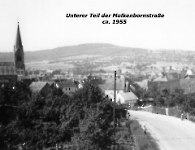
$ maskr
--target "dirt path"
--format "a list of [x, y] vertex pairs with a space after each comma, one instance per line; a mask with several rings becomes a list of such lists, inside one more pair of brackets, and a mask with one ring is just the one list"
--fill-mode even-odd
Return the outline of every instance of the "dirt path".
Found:
[[154, 114], [148, 112], [136, 111], [130, 111], [132, 119], [134, 119], [138, 120], [142, 127], [146, 127], [147, 130], [157, 142], [159, 145], [160, 149], [165, 150], [195, 150], [195, 124], [191, 122], [186, 120], [182, 121], [178, 118], [173, 117], [164, 115]]

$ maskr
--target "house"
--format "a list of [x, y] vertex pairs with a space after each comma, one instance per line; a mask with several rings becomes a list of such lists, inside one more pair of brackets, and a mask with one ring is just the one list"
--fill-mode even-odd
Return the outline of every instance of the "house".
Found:
[[53, 90], [54, 87], [55, 89], [55, 82], [51, 81], [47, 81], [47, 82]]
[[39, 93], [44, 95], [45, 96], [50, 93], [51, 93], [51, 89], [52, 90], [50, 86], [47, 82], [37, 81], [39, 82], [32, 82], [29, 87], [30, 87], [31, 92], [34, 93]]
[[138, 97], [132, 92], [127, 92], [125, 93], [118, 93], [116, 97], [116, 102], [123, 104], [130, 105], [132, 109], [137, 102], [138, 101]]
[[139, 82], [135, 82], [138, 86], [144, 90], [146, 90], [147, 92], [148, 88], [148, 81], [149, 80], [145, 79]]
[[153, 87], [154, 85], [158, 90], [158, 91], [162, 92], [163, 90], [167, 90], [171, 93], [172, 93], [176, 90], [174, 89], [180, 88], [180, 83], [179, 78], [180, 80], [180, 75], [176, 73], [163, 73], [163, 74], [155, 79], [151, 82], [148, 82], [148, 87], [149, 89]]
[[67, 94], [71, 94], [71, 93], [76, 91], [78, 88], [78, 86], [72, 81], [65, 81], [67, 82], [57, 83], [57, 88], [58, 86], [61, 90], [62, 88], [63, 93]]
[[[105, 92], [105, 95], [109, 95], [107, 94], [112, 93], [114, 94], [114, 78], [109, 78], [111, 79], [106, 79], [104, 84], [102, 84], [98, 85], [100, 89], [101, 89], [104, 94]], [[116, 91], [117, 93], [121, 93], [124, 92], [125, 88], [125, 79], [117, 78], [116, 81]]]

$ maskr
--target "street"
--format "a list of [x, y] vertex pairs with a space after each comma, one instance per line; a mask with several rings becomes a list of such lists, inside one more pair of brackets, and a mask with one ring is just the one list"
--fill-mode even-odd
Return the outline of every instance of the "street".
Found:
[[139, 122], [142, 127], [147, 129], [147, 133], [148, 131], [156, 141], [160, 148], [160, 149], [165, 150], [194, 150], [195, 148], [195, 124], [189, 121], [185, 120], [181, 121], [181, 119], [169, 116], [156, 114], [151, 113], [142, 111], [134, 111], [130, 110], [131, 118], [131, 119], [135, 119], [139, 121]]

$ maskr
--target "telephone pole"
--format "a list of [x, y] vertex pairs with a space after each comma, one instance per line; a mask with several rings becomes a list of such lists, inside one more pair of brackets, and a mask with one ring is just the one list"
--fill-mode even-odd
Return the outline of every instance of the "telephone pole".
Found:
[[114, 135], [115, 133], [115, 112], [116, 98], [116, 70], [114, 73], [114, 100], [113, 113], [113, 123]]

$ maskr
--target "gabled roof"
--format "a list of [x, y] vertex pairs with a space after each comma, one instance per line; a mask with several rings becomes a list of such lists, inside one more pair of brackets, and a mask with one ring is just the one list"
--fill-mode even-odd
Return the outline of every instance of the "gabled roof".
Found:
[[132, 92], [128, 92], [126, 93], [119, 93], [123, 98], [125, 100], [137, 100], [139, 98]]
[[[107, 79], [105, 83], [106, 84], [98, 85], [101, 90], [102, 88], [102, 91], [109, 90], [114, 90], [114, 78], [110, 78], [112, 79]], [[124, 90], [124, 81], [121, 79], [116, 79], [116, 90]]]
[[166, 75], [169, 81], [170, 80], [179, 80], [180, 76], [178, 73], [174, 72], [172, 73], [166, 73]]
[[47, 83], [51, 86], [55, 83], [51, 81], [47, 81]]
[[145, 90], [149, 89], [148, 88], [148, 81], [149, 80], [145, 79], [140, 82], [135, 82], [138, 86]]
[[69, 88], [73, 87], [77, 88], [77, 85], [72, 81], [68, 81], [66, 82], [58, 83], [58, 84], [61, 89], [65, 88]]
[[174, 72], [175, 73], [167, 73], [163, 72], [162, 75], [153, 80], [153, 82], [165, 82], [179, 80], [180, 76], [179, 78], [179, 74]]
[[37, 81], [39, 82], [32, 82], [30, 86], [29, 86], [31, 91], [34, 92], [40, 92], [43, 88], [45, 86], [49, 83], [45, 82]]
[[156, 78], [152, 81], [155, 82], [168, 82], [168, 80], [166, 76], [160, 76]]

